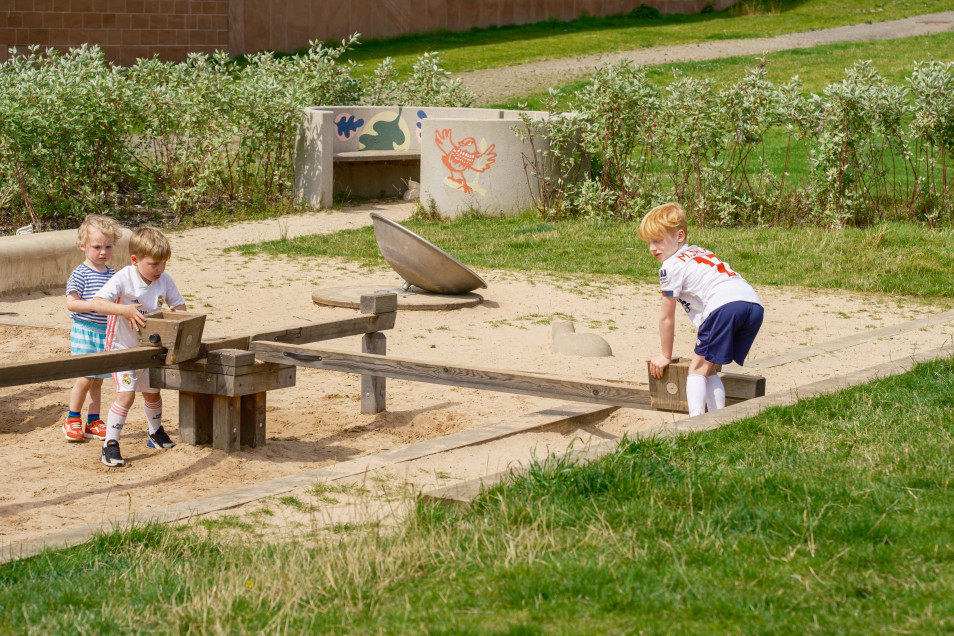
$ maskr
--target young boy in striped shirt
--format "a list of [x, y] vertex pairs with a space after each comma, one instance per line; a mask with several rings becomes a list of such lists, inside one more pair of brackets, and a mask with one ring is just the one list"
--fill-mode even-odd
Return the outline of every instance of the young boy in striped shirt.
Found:
[[[115, 245], [123, 231], [118, 222], [111, 218], [99, 215], [88, 215], [78, 228], [78, 246], [85, 256], [84, 261], [71, 273], [66, 286], [66, 304], [73, 321], [70, 337], [71, 355], [101, 352], [105, 350], [107, 316], [92, 310], [92, 298], [115, 273], [107, 264], [111, 257]], [[63, 431], [67, 441], [82, 441], [87, 438], [106, 439], [106, 426], [100, 418], [102, 382], [109, 374], [78, 377], [71, 391], [68, 414], [63, 424]], [[81, 419], [83, 405], [88, 400], [86, 426]]]

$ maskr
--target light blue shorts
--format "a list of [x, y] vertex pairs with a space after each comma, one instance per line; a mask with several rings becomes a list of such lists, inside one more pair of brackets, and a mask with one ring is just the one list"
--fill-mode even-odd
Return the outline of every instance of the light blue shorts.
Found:
[[[79, 320], [74, 320], [70, 335], [71, 355], [80, 355], [92, 353], [100, 353], [105, 351], [106, 326]], [[103, 379], [111, 377], [111, 374], [101, 374], [99, 375], [90, 375], [85, 377], [97, 379]]]

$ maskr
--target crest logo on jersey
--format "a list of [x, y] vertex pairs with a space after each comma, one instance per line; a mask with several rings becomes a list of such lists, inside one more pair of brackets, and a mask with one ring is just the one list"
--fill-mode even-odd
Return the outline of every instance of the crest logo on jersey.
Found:
[[157, 307], [160, 308], [162, 307], [165, 301], [164, 302], [164, 297], [161, 295], [159, 295], [157, 301]]

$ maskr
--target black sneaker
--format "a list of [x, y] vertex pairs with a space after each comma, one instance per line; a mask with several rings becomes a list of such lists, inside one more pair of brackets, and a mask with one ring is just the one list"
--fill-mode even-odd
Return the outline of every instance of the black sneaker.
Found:
[[121, 466], [125, 463], [121, 455], [118, 442], [114, 440], [108, 440], [102, 449], [100, 460], [105, 465], [110, 467]]
[[155, 432], [148, 435], [149, 439], [146, 446], [153, 448], [166, 449], [172, 448], [176, 445], [166, 433], [161, 425]]

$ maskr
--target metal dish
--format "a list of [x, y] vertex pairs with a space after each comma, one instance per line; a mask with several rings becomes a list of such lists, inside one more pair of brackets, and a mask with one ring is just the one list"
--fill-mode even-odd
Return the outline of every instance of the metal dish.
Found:
[[450, 255], [420, 236], [392, 220], [377, 213], [371, 212], [376, 241], [383, 257], [406, 282], [405, 289], [412, 285], [426, 291], [441, 294], [463, 294], [478, 288], [487, 288], [486, 284], [477, 274]]

